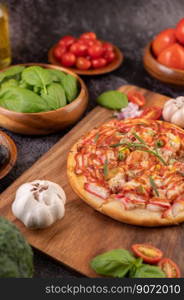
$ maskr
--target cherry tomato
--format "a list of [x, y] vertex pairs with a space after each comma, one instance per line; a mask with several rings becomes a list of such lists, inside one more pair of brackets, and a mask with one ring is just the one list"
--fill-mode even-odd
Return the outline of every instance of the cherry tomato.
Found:
[[143, 110], [142, 114], [139, 117], [141, 118], [153, 120], [156, 120], [160, 118], [162, 114], [162, 109], [158, 107], [147, 107]]
[[61, 64], [66, 67], [70, 67], [74, 65], [76, 61], [76, 57], [73, 53], [69, 52], [67, 52], [63, 54], [61, 60]]
[[76, 67], [81, 70], [86, 70], [90, 68], [91, 67], [91, 63], [89, 59], [82, 57], [78, 57], [76, 63]]
[[136, 105], [141, 106], [145, 105], [146, 101], [145, 97], [139, 92], [137, 91], [132, 90], [128, 92], [127, 97], [128, 95], [128, 100], [133, 103], [138, 104]]
[[53, 53], [56, 58], [56, 59], [60, 60], [62, 56], [66, 51], [66, 47], [57, 45], [54, 49], [53, 52]]
[[73, 44], [72, 44], [70, 48], [70, 52], [76, 55], [77, 56], [85, 56], [87, 53], [87, 46], [85, 44], [79, 43], [78, 42]]
[[142, 258], [144, 262], [146, 262], [152, 264], [158, 263], [161, 259], [163, 255], [163, 252], [159, 249], [151, 245], [147, 244], [133, 244], [131, 248], [135, 255]]
[[106, 53], [102, 56], [106, 59], [107, 63], [108, 63], [112, 62], [112, 60], [113, 62], [116, 56], [114, 52], [115, 51], [106, 51], [108, 52], [104, 52]]
[[96, 58], [100, 58], [102, 55], [104, 50], [103, 50], [102, 46], [96, 45], [96, 44], [88, 48], [88, 53], [90, 57], [95, 59]]
[[93, 32], [85, 32], [87, 33], [83, 33], [80, 37], [80, 39], [95, 40], [96, 40], [96, 34]]
[[58, 44], [61, 46], [64, 46], [68, 48], [70, 46], [74, 43], [76, 39], [73, 37], [69, 35], [68, 36], [64, 36], [63, 38], [59, 40]]
[[176, 42], [175, 31], [176, 30], [171, 28], [163, 31], [158, 34], [153, 41], [152, 45], [152, 49], [156, 57], [165, 49]]
[[88, 47], [93, 46], [95, 44], [96, 40], [90, 40], [84, 39], [80, 39], [79, 38], [78, 43], [86, 45]]
[[158, 57], [158, 62], [168, 67], [178, 69], [184, 69], [184, 47], [183, 47], [177, 43], [176, 43], [163, 50]]
[[104, 52], [105, 51], [113, 51], [113, 49], [114, 49], [112, 44], [108, 42], [104, 42], [103, 45]]
[[93, 59], [92, 61], [92, 65], [94, 69], [100, 68], [104, 67], [107, 63], [106, 59], [102, 58], [96, 58], [98, 59]]
[[166, 275], [167, 278], [179, 278], [181, 277], [181, 273], [179, 268], [177, 264], [175, 262], [168, 258], [163, 258], [158, 264], [158, 265]]
[[176, 36], [179, 42], [183, 44], [184, 44], [184, 18], [180, 20], [176, 27]]

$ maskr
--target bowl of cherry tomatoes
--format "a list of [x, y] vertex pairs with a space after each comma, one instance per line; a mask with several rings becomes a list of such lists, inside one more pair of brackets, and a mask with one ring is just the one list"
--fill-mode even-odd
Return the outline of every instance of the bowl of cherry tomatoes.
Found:
[[67, 68], [76, 73], [83, 75], [95, 75], [107, 73], [112, 71], [116, 69], [120, 66], [123, 61], [123, 55], [121, 51], [117, 47], [110, 43], [105, 41], [99, 40], [94, 32], [88, 32], [81, 34], [79, 38], [76, 38], [70, 35], [65, 36], [60, 39], [56, 45], [55, 45], [49, 50], [48, 57], [49, 63]]
[[146, 46], [143, 59], [145, 68], [149, 73], [149, 74], [163, 82], [168, 83], [173, 85], [184, 86], [184, 18], [177, 23], [176, 28], [169, 28], [161, 32]]

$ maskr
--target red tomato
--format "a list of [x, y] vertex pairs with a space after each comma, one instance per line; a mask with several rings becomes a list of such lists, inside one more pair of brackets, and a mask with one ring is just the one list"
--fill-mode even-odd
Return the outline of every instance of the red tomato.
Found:
[[158, 107], [146, 107], [143, 111], [141, 115], [140, 114], [139, 118], [149, 119], [152, 120], [156, 120], [160, 118], [162, 114], [162, 109]]
[[112, 44], [108, 42], [104, 42], [103, 45], [104, 52], [105, 51], [113, 51], [113, 49], [114, 49]]
[[129, 101], [134, 103], [138, 105], [138, 106], [142, 106], [145, 105], [146, 101], [145, 97], [139, 92], [137, 91], [132, 90], [130, 91], [129, 91], [127, 95], [128, 97], [128, 99]]
[[95, 40], [96, 40], [96, 34], [93, 32], [85, 32], [87, 33], [83, 33], [80, 37], [80, 39]]
[[92, 65], [94, 69], [100, 68], [104, 67], [107, 63], [106, 59], [102, 58], [96, 58], [98, 59], [93, 59], [92, 61]]
[[177, 43], [176, 43], [163, 50], [158, 57], [158, 62], [170, 68], [180, 69], [184, 69], [184, 47], [183, 47]]
[[102, 56], [107, 60], [107, 63], [109, 63], [113, 61], [114, 61], [114, 60], [116, 56], [114, 52], [115, 51], [109, 51], [105, 52], [106, 53]]
[[76, 42], [77, 43], [72, 44], [70, 48], [70, 52], [76, 55], [77, 56], [85, 56], [87, 53], [87, 46], [84, 44]]
[[152, 46], [153, 51], [156, 57], [165, 49], [176, 42], [175, 31], [176, 30], [171, 28], [163, 31], [158, 34], [153, 41]]
[[159, 249], [151, 245], [147, 244], [133, 244], [131, 248], [135, 255], [142, 258], [144, 262], [146, 262], [152, 264], [158, 263], [161, 259], [163, 255], [163, 252]]
[[58, 45], [54, 48], [53, 53], [56, 58], [56, 59], [60, 60], [62, 56], [66, 51], [66, 47], [62, 46], [62, 47]]
[[69, 52], [67, 52], [63, 54], [61, 60], [61, 64], [66, 67], [70, 67], [74, 65], [76, 61], [76, 57], [73, 53]]
[[86, 58], [82, 57], [78, 57], [76, 63], [76, 67], [81, 70], [86, 70], [90, 68], [91, 67], [91, 63], [90, 60], [89, 60]]
[[176, 36], [179, 42], [183, 44], [184, 44], [184, 18], [180, 20], [176, 27]]
[[70, 46], [74, 43], [76, 39], [73, 37], [69, 35], [68, 36], [64, 36], [63, 38], [59, 40], [58, 44], [61, 46], [69, 47]]
[[179, 268], [177, 264], [175, 262], [168, 258], [163, 258], [159, 263], [158, 265], [166, 275], [167, 278], [179, 278], [181, 277], [181, 273]]
[[102, 56], [103, 52], [103, 47], [99, 45], [94, 44], [94, 45], [88, 48], [88, 53], [90, 57], [95, 59], [96, 58], [100, 58]]
[[90, 40], [84, 39], [80, 39], [79, 38], [78, 43], [86, 45], [88, 47], [93, 46], [95, 44], [96, 40]]

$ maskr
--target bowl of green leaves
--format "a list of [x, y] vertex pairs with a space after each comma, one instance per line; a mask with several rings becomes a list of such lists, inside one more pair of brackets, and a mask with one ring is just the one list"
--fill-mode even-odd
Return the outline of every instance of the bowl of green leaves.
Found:
[[5, 69], [0, 72], [0, 126], [17, 133], [36, 135], [49, 134], [60, 130], [76, 122], [84, 112], [86, 108], [88, 100], [88, 91], [86, 86], [82, 79], [73, 72], [65, 68], [47, 64], [29, 63], [27, 64], [15, 65]]

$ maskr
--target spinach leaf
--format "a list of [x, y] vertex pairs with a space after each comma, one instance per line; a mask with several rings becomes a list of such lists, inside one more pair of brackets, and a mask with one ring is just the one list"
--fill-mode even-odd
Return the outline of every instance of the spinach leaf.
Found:
[[136, 269], [135, 268], [135, 272], [131, 274], [131, 278], [164, 278], [165, 276], [165, 275], [161, 269], [159, 267], [146, 264], [142, 264], [141, 266]]
[[111, 90], [113, 91], [108, 91], [101, 94], [97, 99], [97, 103], [100, 104], [100, 105], [110, 109], [120, 109], [126, 107], [128, 104], [128, 99], [126, 95], [118, 91], [115, 91]]
[[22, 79], [27, 83], [31, 85], [43, 88], [45, 91], [46, 94], [46, 85], [50, 84], [52, 81], [52, 77], [48, 70], [43, 68], [39, 66], [30, 66], [32, 67], [27, 67], [22, 73]]
[[49, 110], [49, 108], [47, 104], [42, 97], [39, 96], [33, 92], [29, 90], [23, 88], [17, 87], [10, 87], [10, 88], [0, 93], [0, 106], [13, 111], [27, 113], [31, 113], [45, 111]]
[[56, 83], [53, 83], [47, 87], [47, 94], [43, 93], [45, 92], [43, 90], [41, 94], [43, 98], [43, 100], [44, 98], [46, 102], [50, 109], [51, 110], [57, 109], [66, 105], [66, 98], [64, 90], [60, 84]]
[[49, 71], [52, 77], [52, 80], [55, 82], [60, 82], [62, 83], [63, 78], [67, 75], [63, 72], [55, 69], [49, 69]]
[[69, 74], [65, 75], [62, 79], [62, 85], [66, 94], [67, 99], [69, 103], [73, 101], [77, 96], [78, 92], [78, 82], [77, 78]]
[[122, 278], [123, 277], [128, 273], [136, 261], [135, 257], [128, 251], [124, 249], [115, 249], [102, 254], [95, 257], [91, 262], [91, 267], [99, 274], [109, 276]]
[[5, 79], [9, 77], [13, 77], [20, 74], [25, 68], [24, 66], [14, 66], [0, 73], [0, 82], [1, 82]]
[[13, 79], [10, 79], [6, 81], [1, 84], [1, 89], [0, 90], [3, 91], [6, 89], [9, 89], [9, 87], [16, 86], [18, 86], [19, 82], [17, 80]]

